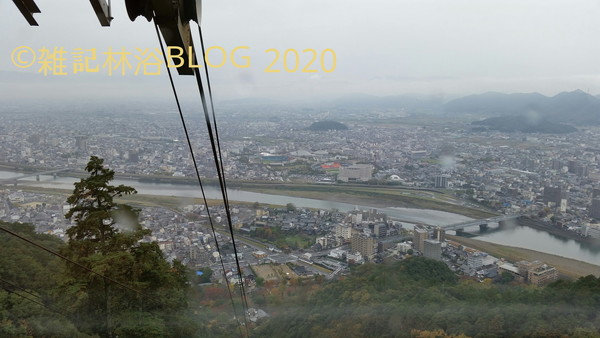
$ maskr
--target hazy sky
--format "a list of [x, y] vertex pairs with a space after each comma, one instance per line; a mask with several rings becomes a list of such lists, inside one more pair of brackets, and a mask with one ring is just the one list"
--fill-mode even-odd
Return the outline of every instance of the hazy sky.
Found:
[[[203, 27], [207, 46], [221, 46], [228, 50], [238, 46], [247, 46], [251, 49], [238, 55], [251, 57], [251, 67], [242, 69], [229, 64], [211, 71], [216, 98], [266, 97], [289, 99], [317, 100], [352, 93], [391, 95], [411, 93], [449, 97], [489, 91], [512, 92], [538, 92], [548, 95], [579, 89], [600, 95], [600, 3], [596, 0], [531, 0], [527, 1], [497, 0], [374, 0], [370, 1], [340, 0], [233, 0], [227, 1], [205, 0], [203, 4]], [[67, 76], [23, 76], [5, 71], [37, 73], [39, 64], [24, 71], [11, 63], [11, 53], [17, 46], [28, 46], [34, 49], [61, 47], [70, 52], [77, 48], [96, 48], [99, 63], [104, 61], [103, 51], [124, 47], [127, 52], [136, 52], [135, 48], [158, 48], [153, 25], [140, 17], [134, 23], [129, 20], [122, 0], [113, 0], [113, 22], [109, 29], [100, 26], [88, 1], [70, 0], [35, 0], [43, 13], [34, 15], [41, 27], [30, 27], [11, 1], [0, 1], [0, 99], [25, 98], [34, 94], [59, 98], [98, 96], [115, 97], [172, 97], [167, 77], [146, 75], [124, 77], [119, 74], [109, 78], [105, 69], [95, 74], [71, 74], [72, 61], [67, 54]], [[270, 47], [282, 52], [291, 47], [301, 53], [300, 68], [296, 73], [285, 73], [280, 57], [274, 68], [282, 69], [282, 73], [265, 73], [265, 69], [274, 58], [273, 53], [264, 53]], [[329, 48], [336, 52], [337, 68], [331, 73], [322, 72], [317, 59], [312, 68], [320, 71], [312, 74], [299, 71], [309, 61], [309, 54], [301, 51], [308, 48], [318, 51]], [[177, 77], [178, 89], [185, 95], [192, 95], [196, 90], [191, 77]], [[135, 69], [135, 58], [129, 59]]]

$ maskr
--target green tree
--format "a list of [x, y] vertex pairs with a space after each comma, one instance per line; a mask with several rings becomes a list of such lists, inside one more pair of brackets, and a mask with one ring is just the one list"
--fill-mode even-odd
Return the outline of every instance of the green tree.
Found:
[[209, 267], [205, 267], [198, 270], [202, 272], [202, 276], [198, 276], [198, 282], [201, 283], [209, 283], [211, 282], [211, 278], [213, 274], [213, 270]]
[[[64, 216], [74, 221], [75, 225], [67, 230], [70, 249], [78, 250], [77, 255], [82, 256], [88, 256], [95, 253], [105, 254], [114, 250], [130, 247], [144, 236], [150, 234], [150, 230], [143, 230], [137, 221], [137, 211], [126, 205], [117, 204], [113, 198], [138, 193], [134, 188], [122, 185], [116, 187], [109, 184], [114, 178], [114, 171], [103, 167], [103, 159], [92, 156], [85, 169], [91, 175], [87, 178], [81, 179], [75, 186], [73, 193], [66, 201], [73, 207]], [[119, 233], [115, 223], [118, 218], [130, 224], [121, 224], [129, 227], [134, 231], [127, 233]]]
[[503, 271], [499, 280], [499, 283], [503, 284], [507, 284], [511, 282], [515, 279], [514, 275], [506, 271]]
[[[115, 202], [115, 198], [137, 193], [134, 188], [122, 185], [116, 186], [110, 185], [115, 172], [104, 167], [102, 159], [92, 156], [85, 169], [91, 175], [77, 182], [73, 193], [67, 200], [72, 207], [65, 217], [73, 220], [75, 224], [67, 230], [69, 244], [61, 251], [69, 258], [102, 275], [95, 274], [71, 264], [67, 266], [63, 288], [72, 312], [73, 321], [81, 331], [106, 337], [118, 336], [190, 336], [195, 328], [178, 325], [178, 319], [186, 316], [177, 314], [186, 310], [185, 292], [187, 287], [186, 268], [177, 261], [172, 265], [167, 262], [156, 242], [143, 241], [144, 237], [151, 234], [150, 230], [142, 228], [138, 220], [138, 210], [126, 205]], [[112, 281], [127, 285], [129, 289], [117, 284]], [[143, 325], [144, 331], [139, 331]]]
[[291, 212], [296, 211], [296, 207], [293, 203], [289, 203], [287, 204], [286, 205], [286, 209]]
[[[59, 277], [62, 271], [63, 265], [59, 258], [41, 251], [36, 247], [0, 230], [0, 337], [82, 337], [86, 336], [76, 329], [72, 322], [58, 313], [64, 309], [56, 303], [54, 292], [59, 283]], [[45, 234], [37, 234], [33, 225], [0, 222], [0, 226], [31, 240], [52, 250], [56, 250], [64, 244], [59, 238]]]

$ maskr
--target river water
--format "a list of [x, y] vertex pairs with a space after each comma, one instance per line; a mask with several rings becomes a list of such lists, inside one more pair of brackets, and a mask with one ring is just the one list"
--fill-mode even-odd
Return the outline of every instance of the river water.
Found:
[[[600, 265], [600, 248], [550, 234], [546, 232], [522, 226], [513, 226], [502, 230], [479, 233], [477, 239], [499, 244], [519, 247], [566, 257]], [[283, 205], [291, 202], [298, 207], [326, 209], [337, 209], [341, 211], [349, 211], [356, 208], [363, 209], [374, 208], [366, 205], [356, 205], [331, 201], [266, 194], [230, 189], [228, 193], [230, 201], [254, 202]], [[464, 216], [441, 211], [392, 207], [390, 208], [375, 208], [391, 217], [406, 222], [409, 227], [413, 223], [424, 223], [434, 225], [453, 224], [471, 219]], [[182, 197], [182, 202], [187, 197], [202, 197], [198, 186], [160, 183], [142, 183], [135, 180], [115, 180], [115, 184], [123, 184], [134, 187], [141, 194]], [[41, 176], [39, 182], [33, 177], [26, 178], [27, 185], [50, 188], [71, 189], [78, 179], [63, 177], [55, 179], [51, 176]], [[221, 199], [220, 190], [212, 186], [205, 186], [206, 197], [212, 199]], [[0, 179], [8, 179], [22, 174], [10, 171], [0, 171]], [[478, 232], [478, 228], [467, 228], [469, 232]], [[490, 224], [493, 230], [494, 224]]]

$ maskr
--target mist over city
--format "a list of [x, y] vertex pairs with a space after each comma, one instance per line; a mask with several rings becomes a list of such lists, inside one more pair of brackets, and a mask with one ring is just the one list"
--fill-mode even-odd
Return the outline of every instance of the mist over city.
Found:
[[[70, 1], [17, 0], [0, 4], [0, 25], [6, 30], [0, 48], [0, 336], [13, 337], [493, 337], [598, 337], [600, 330], [600, 98], [597, 2], [503, 1], [298, 2], [114, 1], [107, 12], [104, 0]], [[181, 59], [194, 62], [169, 68], [179, 57], [160, 52], [166, 46], [183, 46]]]

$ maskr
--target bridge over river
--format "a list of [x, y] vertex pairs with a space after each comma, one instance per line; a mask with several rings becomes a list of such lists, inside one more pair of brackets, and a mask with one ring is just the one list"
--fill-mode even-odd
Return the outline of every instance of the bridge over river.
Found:
[[69, 171], [72, 170], [68, 168], [65, 168], [61, 169], [56, 169], [33, 173], [28, 174], [24, 174], [19, 176], [6, 179], [0, 179], [0, 184], [12, 184], [15, 186], [17, 185], [19, 180], [30, 177], [34, 177], [35, 176], [37, 181], [40, 181], [40, 176], [45, 175], [53, 175], [55, 179], [56, 178], [58, 173], [63, 172]]
[[445, 230], [454, 230], [458, 232], [463, 232], [465, 228], [475, 226], [479, 226], [482, 231], [487, 229], [489, 223], [498, 223], [500, 228], [504, 227], [507, 221], [514, 220], [524, 215], [518, 214], [514, 214], [512, 215], [502, 215], [485, 219], [481, 219], [473, 220], [457, 223], [445, 225], [439, 227]]

